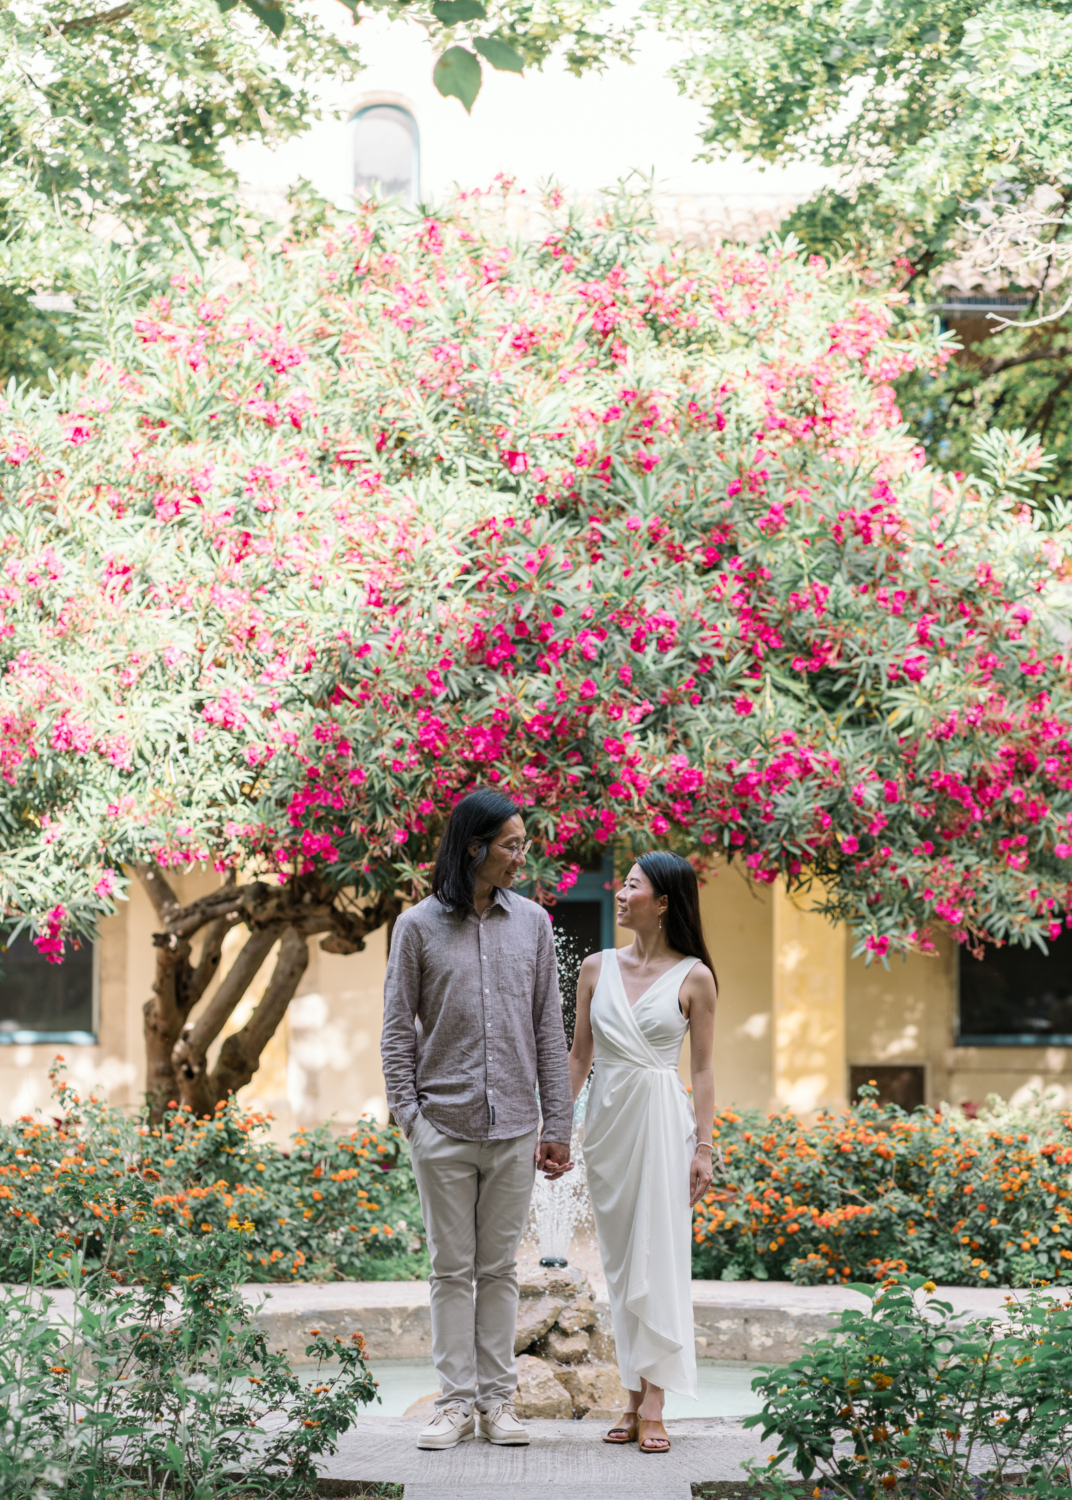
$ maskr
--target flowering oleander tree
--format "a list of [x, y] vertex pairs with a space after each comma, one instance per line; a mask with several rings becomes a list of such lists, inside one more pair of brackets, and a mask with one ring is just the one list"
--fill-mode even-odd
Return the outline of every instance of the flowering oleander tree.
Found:
[[[438, 831], [455, 799], [476, 783], [494, 783], [521, 801], [538, 842], [532, 873], [548, 895], [569, 888], [584, 848], [614, 841], [623, 852], [657, 843], [742, 860], [756, 881], [819, 882], [821, 903], [873, 954], [926, 942], [936, 919], [967, 941], [1044, 938], [1064, 921], [1072, 840], [1072, 752], [1067, 665], [1053, 626], [1067, 567], [1065, 531], [1044, 529], [1019, 494], [1046, 469], [1040, 450], [1015, 436], [988, 438], [980, 481], [932, 474], [899, 421], [890, 381], [946, 357], [934, 334], [894, 320], [889, 298], [785, 244], [772, 251], [688, 251], [661, 244], [627, 199], [589, 220], [548, 199], [545, 232], [520, 242], [505, 233], [500, 194], [464, 198], [433, 219], [373, 206], [202, 282], [191, 268], [150, 304], [114, 315], [90, 374], [49, 393], [10, 389], [3, 413], [0, 732], [1, 893], [8, 930], [29, 925], [52, 957], [111, 910], [135, 871], [158, 912], [156, 983], [145, 1013], [152, 1107], [178, 1097], [203, 1112], [250, 1078], [305, 969], [311, 935], [331, 952], [352, 952], [424, 887]], [[274, 950], [274, 972], [250, 1020], [207, 1057], [255, 972]], [[183, 906], [167, 874], [198, 861], [220, 872], [216, 892]], [[237, 925], [247, 933], [237, 960], [213, 989], [224, 936]]]

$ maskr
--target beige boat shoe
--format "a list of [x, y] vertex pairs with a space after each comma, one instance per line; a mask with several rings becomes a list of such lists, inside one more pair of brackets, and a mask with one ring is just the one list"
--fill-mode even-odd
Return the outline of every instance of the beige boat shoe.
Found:
[[477, 1412], [477, 1434], [495, 1445], [529, 1445], [531, 1435], [514, 1414], [513, 1402], [505, 1401], [491, 1407], [485, 1412]]
[[417, 1446], [421, 1449], [449, 1449], [474, 1436], [475, 1430], [474, 1417], [458, 1405], [452, 1405], [437, 1409], [431, 1422], [418, 1434]]

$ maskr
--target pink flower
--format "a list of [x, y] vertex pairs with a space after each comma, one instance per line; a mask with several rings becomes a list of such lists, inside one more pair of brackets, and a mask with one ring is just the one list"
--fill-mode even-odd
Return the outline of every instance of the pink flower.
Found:
[[93, 731], [88, 725], [76, 723], [70, 719], [69, 712], [65, 710], [53, 727], [50, 742], [53, 749], [60, 752], [71, 751], [82, 755], [86, 754], [93, 744]]
[[841, 847], [844, 852], [850, 854], [857, 852], [859, 847], [859, 842], [855, 835], [845, 835], [841, 841]]
[[754, 701], [750, 698], [742, 695], [734, 699], [733, 704], [734, 711], [737, 715], [742, 717], [750, 715], [753, 711], [755, 707]]
[[288, 343], [277, 326], [266, 349], [262, 356], [273, 370], [281, 374], [304, 363], [308, 356], [304, 350], [298, 346]]
[[661, 814], [656, 814], [651, 821], [651, 830], [657, 836], [663, 836], [668, 832], [670, 825], [667, 819]]
[[241, 706], [241, 699], [237, 690], [232, 687], [223, 690], [216, 700], [208, 702], [202, 709], [202, 716], [207, 722], [225, 729], [236, 729], [248, 722]]
[[66, 909], [60, 905], [56, 905], [45, 915], [45, 931], [34, 938], [34, 946], [51, 963], [58, 963], [62, 961], [64, 949], [64, 941], [60, 934], [67, 917]]
[[92, 425], [92, 418], [81, 413], [64, 414], [60, 419], [65, 439], [74, 446], [79, 446], [90, 440], [95, 435]]

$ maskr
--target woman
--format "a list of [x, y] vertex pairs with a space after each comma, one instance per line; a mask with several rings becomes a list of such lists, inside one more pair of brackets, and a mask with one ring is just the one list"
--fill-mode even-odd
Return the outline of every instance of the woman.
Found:
[[[696, 1374], [691, 1287], [691, 1209], [710, 1186], [714, 1099], [712, 1051], [717, 982], [703, 934], [696, 874], [680, 856], [658, 851], [643, 855], [630, 870], [617, 897], [617, 924], [635, 934], [630, 946], [587, 956], [579, 972], [575, 1034], [570, 1060], [573, 1095], [577, 1097], [595, 1060], [585, 1119], [584, 1155], [602, 1262], [607, 1280], [619, 1368], [629, 1399], [626, 1413], [604, 1440], [615, 1443], [638, 1441], [642, 1453], [666, 1452], [671, 1445], [661, 1419], [665, 1389], [695, 1398]], [[685, 1033], [689, 1032], [694, 1111], [676, 1070]]]

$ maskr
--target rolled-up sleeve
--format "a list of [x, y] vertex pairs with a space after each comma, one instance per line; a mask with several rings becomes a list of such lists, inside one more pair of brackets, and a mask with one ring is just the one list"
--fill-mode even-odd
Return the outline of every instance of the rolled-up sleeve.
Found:
[[542, 1118], [542, 1139], [568, 1144], [571, 1138], [573, 1114], [572, 1090], [558, 981], [557, 963], [550, 921], [544, 916], [539, 925], [533, 1003], [533, 1025], [536, 1047], [536, 1062]]
[[392, 935], [391, 948], [386, 974], [383, 1024], [381, 1036], [381, 1056], [387, 1103], [404, 1134], [408, 1137], [419, 1112], [416, 1078], [417, 1062], [417, 1042], [416, 1021], [421, 995], [422, 965], [422, 943], [419, 927], [404, 914], [399, 920]]

